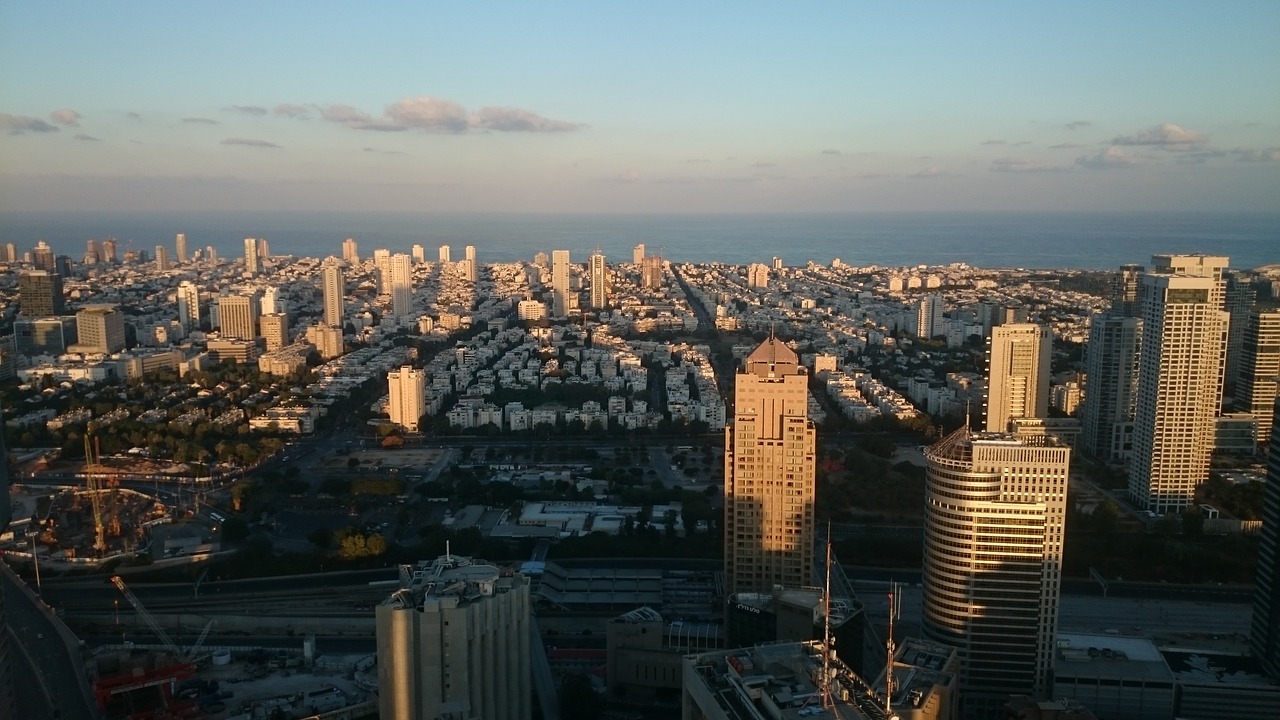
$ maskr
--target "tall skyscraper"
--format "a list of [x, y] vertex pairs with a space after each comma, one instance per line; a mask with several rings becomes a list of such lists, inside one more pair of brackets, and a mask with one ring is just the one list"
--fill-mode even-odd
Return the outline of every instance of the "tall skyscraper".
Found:
[[171, 269], [172, 265], [170, 260], [168, 248], [162, 244], [155, 247], [155, 263], [157, 272], [165, 272]]
[[205, 247], [205, 253], [209, 263], [216, 265], [218, 262], [218, 254], [216, 250], [211, 244]]
[[602, 309], [609, 306], [609, 276], [605, 256], [598, 250], [589, 257], [589, 273], [591, 285], [590, 290], [590, 301], [592, 309]]
[[1139, 317], [1140, 311], [1138, 299], [1140, 279], [1145, 270], [1144, 266], [1133, 264], [1127, 264], [1120, 267], [1115, 283], [1111, 290], [1111, 305], [1110, 310], [1112, 314], [1129, 317]]
[[414, 264], [425, 264], [425, 250], [423, 246], [419, 244], [414, 244], [411, 248], [411, 254]]
[[114, 265], [118, 260], [118, 250], [117, 241], [112, 237], [107, 237], [102, 242], [102, 261]]
[[241, 295], [228, 295], [220, 296], [218, 300], [218, 307], [221, 338], [228, 339], [253, 340], [258, 336], [257, 329], [257, 321], [260, 314], [258, 310], [258, 299], [255, 292]]
[[95, 265], [101, 263], [101, 257], [97, 242], [96, 240], [91, 238], [86, 241], [86, 251], [84, 261], [85, 265]]
[[1239, 354], [1239, 369], [1235, 395], [1237, 408], [1254, 415], [1258, 423], [1258, 440], [1260, 444], [1266, 444], [1271, 436], [1273, 404], [1280, 391], [1280, 310], [1255, 310], [1248, 313]]
[[391, 295], [391, 312], [394, 317], [402, 319], [412, 315], [414, 290], [411, 258], [407, 255], [400, 253], [390, 257], [387, 266], [389, 274], [389, 291]]
[[1133, 448], [1129, 469], [1129, 494], [1140, 507], [1160, 514], [1179, 511], [1192, 501], [1196, 488], [1208, 478], [1210, 454], [1214, 445], [1214, 419], [1220, 409], [1226, 344], [1227, 316], [1222, 310], [1219, 281], [1211, 276], [1148, 273], [1143, 275], [1140, 287], [1143, 324], [1135, 416]]
[[441, 245], [438, 249], [438, 259], [440, 263], [447, 263], [451, 262], [451, 249], [449, 245]]
[[34, 270], [19, 274], [19, 308], [22, 315], [33, 318], [64, 315], [65, 311], [62, 278], [56, 273], [44, 270]]
[[1152, 273], [1166, 275], [1182, 275], [1209, 279], [1213, 282], [1209, 303], [1218, 309], [1226, 310], [1227, 270], [1229, 263], [1228, 257], [1199, 254], [1167, 254], [1152, 256]]
[[270, 258], [269, 242], [267, 238], [263, 237], [264, 238], [258, 238], [257, 243], [257, 253], [260, 261]]
[[645, 258], [645, 245], [642, 243], [634, 246], [633, 249], [632, 262], [638, 265], [642, 263]]
[[1131, 453], [1142, 328], [1142, 319], [1111, 314], [1096, 314], [1091, 319], [1088, 341], [1085, 347], [1086, 380], [1082, 418], [1082, 445], [1088, 453], [1109, 463], [1127, 462]]
[[466, 264], [465, 271], [465, 275], [467, 280], [474, 283], [477, 279], [477, 268], [476, 247], [468, 244], [465, 248], [465, 260]]
[[807, 413], [808, 377], [795, 352], [772, 336], [748, 355], [743, 368], [736, 376], [734, 420], [726, 430], [724, 504], [725, 594], [771, 591], [777, 584], [787, 587], [812, 586], [815, 551], [814, 505], [816, 468], [816, 430]]
[[43, 270], [52, 273], [57, 272], [54, 250], [43, 240], [39, 240], [34, 248], [32, 252], [33, 264], [36, 269]]
[[353, 238], [347, 238], [343, 241], [342, 248], [342, 259], [350, 265], [355, 266], [360, 262], [357, 241]]
[[917, 337], [927, 339], [940, 335], [945, 334], [945, 327], [944, 304], [942, 296], [935, 293], [923, 296], [917, 303]]
[[761, 263], [753, 263], [748, 266], [747, 275], [748, 287], [755, 289], [764, 289], [768, 287], [769, 277], [769, 267]]
[[1267, 480], [1264, 487], [1263, 513], [1257, 564], [1256, 587], [1252, 618], [1251, 641], [1251, 652], [1271, 678], [1280, 677], [1280, 399], [1273, 403], [1267, 467]]
[[664, 271], [662, 258], [658, 256], [647, 256], [642, 259], [642, 284], [645, 288], [654, 289], [662, 288]]
[[554, 317], [560, 318], [567, 317], [570, 307], [569, 297], [570, 277], [570, 254], [568, 250], [552, 250], [552, 290], [553, 296], [552, 313]]
[[444, 555], [431, 562], [400, 566], [400, 588], [375, 610], [378, 663], [379, 716], [385, 720], [437, 720], [445, 717], [472, 720], [529, 720], [532, 713], [530, 626], [530, 583], [524, 575], [455, 555]]
[[200, 327], [199, 291], [196, 285], [190, 281], [183, 281], [178, 284], [177, 293], [178, 319], [185, 331], [189, 332]]
[[1005, 432], [1012, 418], [1044, 418], [1048, 416], [1049, 374], [1051, 359], [1052, 340], [1048, 326], [1029, 323], [1004, 324], [993, 329], [988, 346], [988, 386], [986, 406], [986, 430], [994, 432]]
[[376, 275], [378, 291], [379, 295], [386, 295], [390, 294], [390, 261], [391, 255], [390, 251], [384, 248], [374, 249], [373, 259]]
[[6, 243], [3, 247], [3, 258], [6, 263], [14, 263], [18, 261], [18, 257], [17, 246], [13, 243]]
[[404, 366], [388, 373], [389, 395], [388, 408], [391, 422], [410, 432], [418, 432], [421, 418], [426, 412], [426, 374], [424, 370]]
[[926, 449], [927, 472], [922, 593], [922, 631], [927, 639], [957, 648], [961, 659], [960, 693], [966, 717], [987, 717], [1013, 694], [1049, 696], [1057, 624], [1070, 450], [1048, 436], [1022, 438], [1006, 433], [973, 433], [964, 426]]
[[345, 283], [343, 269], [336, 259], [331, 257], [325, 261], [322, 267], [323, 299], [324, 306], [323, 321], [327, 326], [340, 328], [345, 325], [345, 311], [344, 307], [345, 291]]
[[256, 238], [244, 238], [245, 275], [256, 275], [260, 269], [258, 253], [258, 244]]
[[[1236, 390], [1241, 367], [1242, 349], [1249, 321], [1250, 313], [1256, 298], [1256, 293], [1246, 275], [1232, 272], [1227, 274], [1223, 309], [1229, 313], [1224, 384], [1224, 395], [1226, 389]], [[1236, 409], [1248, 410], [1238, 403]], [[1259, 440], [1264, 439], [1260, 433]]]
[[188, 259], [186, 237], [184, 233], [177, 233], [175, 237], [175, 259], [178, 264], [185, 264]]

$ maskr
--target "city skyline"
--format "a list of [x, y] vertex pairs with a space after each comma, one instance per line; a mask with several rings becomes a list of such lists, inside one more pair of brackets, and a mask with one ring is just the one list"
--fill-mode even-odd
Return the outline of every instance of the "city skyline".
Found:
[[291, 4], [258, 6], [98, 8], [92, 5], [7, 5], [0, 13], [0, 61], [11, 70], [0, 98], [3, 210], [165, 210], [294, 209], [588, 212], [727, 212], [881, 210], [1263, 210], [1272, 208], [1280, 157], [1280, 127], [1274, 76], [1280, 8], [1258, 2], [1233, 4], [1230, 14], [1206, 4], [1077, 5], [1051, 9], [1009, 4], [962, 9], [940, 4], [878, 10], [830, 4], [799, 8], [662, 6], [624, 10], [577, 4], [535, 9], [483, 8], [439, 12], [399, 4], [376, 14]]

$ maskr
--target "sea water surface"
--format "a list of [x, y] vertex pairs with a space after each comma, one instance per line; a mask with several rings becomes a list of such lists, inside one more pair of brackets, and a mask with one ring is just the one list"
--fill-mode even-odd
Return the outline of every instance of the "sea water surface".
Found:
[[324, 256], [341, 253], [342, 240], [355, 237], [363, 257], [378, 248], [407, 253], [414, 244], [424, 245], [428, 259], [436, 259], [438, 245], [453, 245], [453, 258], [461, 258], [463, 245], [476, 245], [480, 262], [504, 262], [532, 258], [536, 252], [568, 248], [577, 262], [599, 246], [610, 262], [630, 261], [633, 246], [643, 243], [647, 251], [676, 261], [746, 263], [781, 257], [788, 266], [837, 259], [852, 265], [904, 266], [960, 262], [979, 267], [1074, 268], [1110, 269], [1126, 263], [1148, 263], [1152, 254], [1201, 252], [1229, 256], [1232, 267], [1244, 269], [1280, 262], [1280, 213], [1157, 212], [1129, 213], [1025, 213], [951, 212], [815, 214], [656, 214], [616, 215], [355, 213], [349, 212], [65, 213], [12, 212], [0, 214], [0, 243], [14, 243], [23, 252], [43, 238], [58, 253], [80, 259], [87, 239], [117, 238], [121, 252], [130, 247], [153, 253], [156, 245], [173, 246], [175, 233], [185, 232], [189, 250], [211, 246], [224, 258], [241, 257], [244, 237], [267, 237], [272, 255]]

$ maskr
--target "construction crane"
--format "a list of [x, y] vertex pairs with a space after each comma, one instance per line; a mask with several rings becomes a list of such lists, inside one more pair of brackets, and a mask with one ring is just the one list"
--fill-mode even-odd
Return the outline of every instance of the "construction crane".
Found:
[[184, 653], [180, 648], [128, 587], [120, 576], [113, 576], [111, 580], [135, 609], [144, 622], [160, 641], [163, 646], [177, 658], [187, 662], [193, 662], [209, 633], [214, 621], [210, 620], [199, 636], [195, 644]]
[[99, 485], [94, 470], [94, 462], [93, 443], [90, 435], [87, 431], [84, 436], [85, 468], [86, 484], [90, 499], [95, 527], [95, 536], [94, 547], [100, 554], [106, 550], [105, 531], [103, 520]]

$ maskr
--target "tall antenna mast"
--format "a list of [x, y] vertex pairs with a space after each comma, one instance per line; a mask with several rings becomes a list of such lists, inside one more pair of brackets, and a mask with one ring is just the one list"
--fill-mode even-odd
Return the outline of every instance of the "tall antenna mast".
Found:
[[897, 584], [891, 582], [889, 596], [889, 607], [888, 628], [886, 642], [885, 691], [885, 706], [884, 711], [886, 717], [892, 717], [893, 671], [895, 645], [893, 639], [893, 623], [898, 610]]
[[831, 691], [830, 668], [833, 640], [831, 632], [830, 615], [831, 574], [832, 562], [830, 521], [828, 521], [826, 540], [824, 604], [824, 620], [823, 661], [821, 683], [822, 706], [829, 709], [835, 707]]

